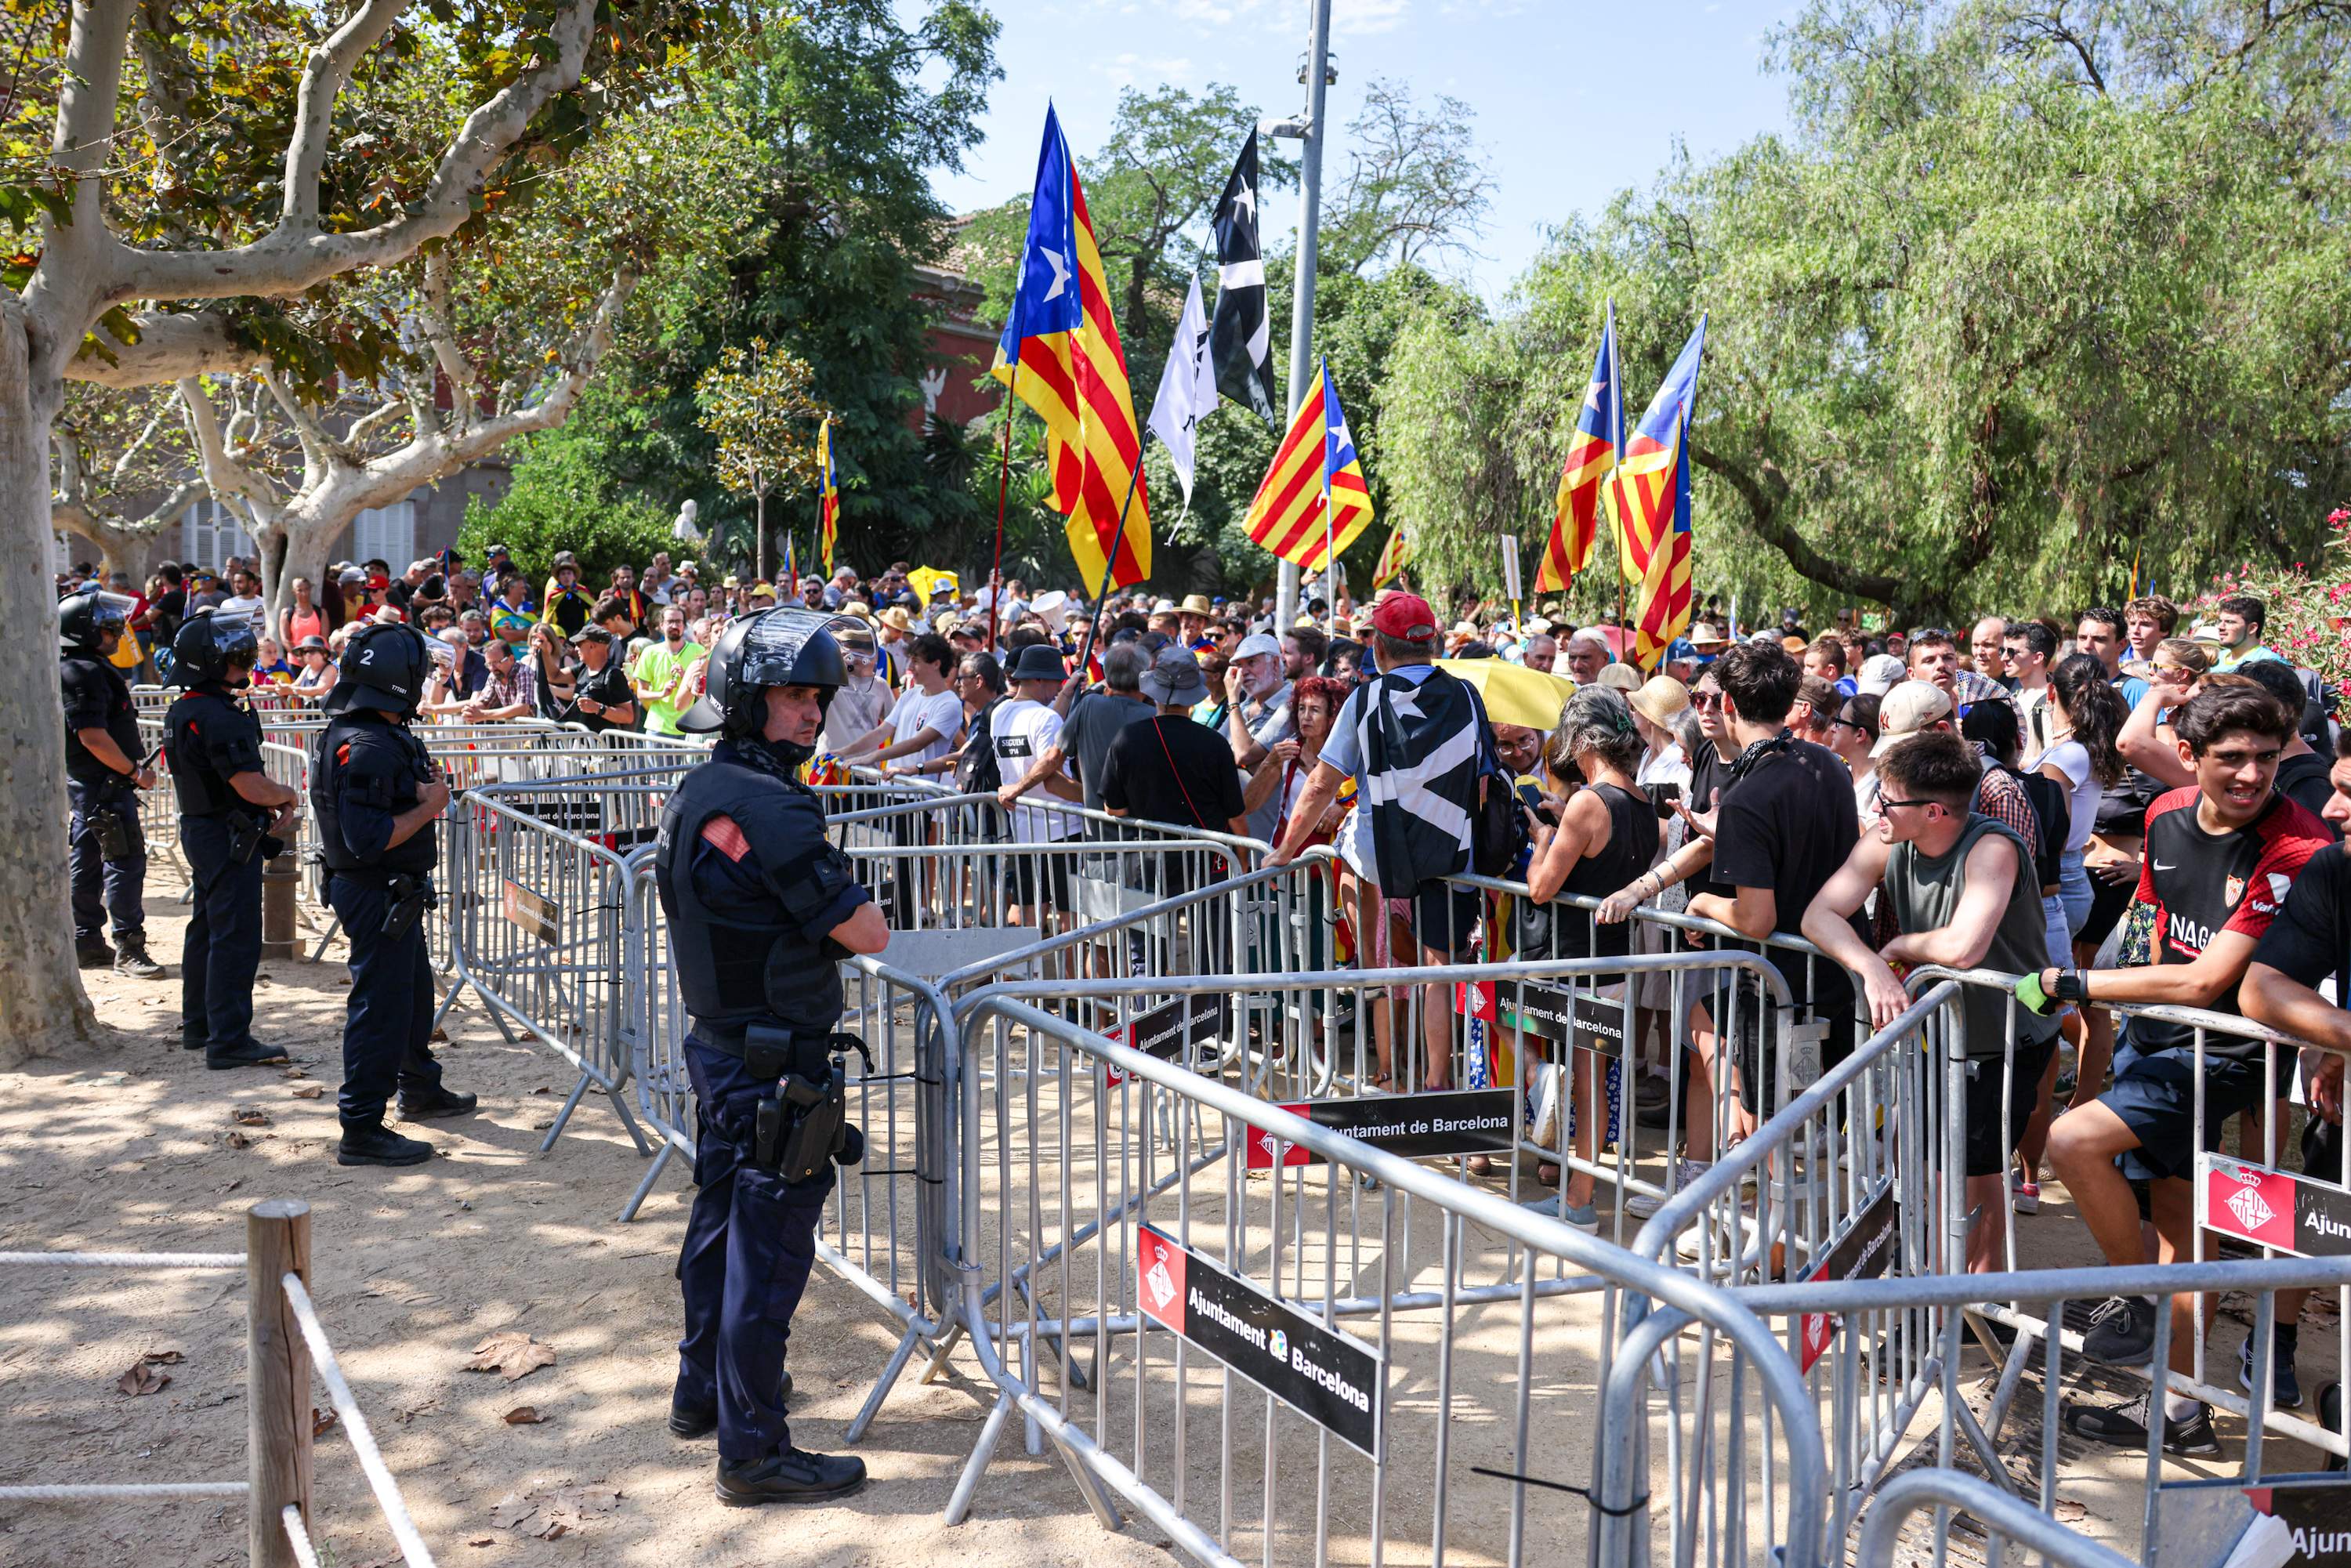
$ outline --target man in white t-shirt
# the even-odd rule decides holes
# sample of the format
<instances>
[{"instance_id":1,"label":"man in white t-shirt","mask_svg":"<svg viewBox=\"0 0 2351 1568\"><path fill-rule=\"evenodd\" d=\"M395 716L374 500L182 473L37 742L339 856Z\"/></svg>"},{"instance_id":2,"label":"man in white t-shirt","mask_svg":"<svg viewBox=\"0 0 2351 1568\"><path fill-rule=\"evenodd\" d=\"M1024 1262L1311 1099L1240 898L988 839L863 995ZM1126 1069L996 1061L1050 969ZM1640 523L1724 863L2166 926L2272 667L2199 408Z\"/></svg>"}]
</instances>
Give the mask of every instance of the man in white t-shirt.
<instances>
[{"instance_id":1,"label":"man in white t-shirt","mask_svg":"<svg viewBox=\"0 0 2351 1568\"><path fill-rule=\"evenodd\" d=\"M1012 697L995 711L988 727L1000 779L1022 780L1039 758L1059 744L1064 717L1050 706L1067 677L1061 655L1049 645L1035 643L1018 651L1008 672ZM1029 911L1035 910L1041 926L1047 906L1057 913L1056 925L1071 907L1069 853L1008 855L1009 923L1029 924ZM1023 802L1010 807L1011 838L1015 844L1044 846L1077 837L1081 821L1074 812ZM1080 799L1076 783L1062 774L1044 779L1040 787L1048 796L1070 801Z\"/></svg>"},{"instance_id":2,"label":"man in white t-shirt","mask_svg":"<svg viewBox=\"0 0 2351 1568\"><path fill-rule=\"evenodd\" d=\"M908 642L907 685L887 719L842 752L843 761L887 764L904 759L914 768L946 756L964 728L964 709L947 677L955 657L945 638L926 632Z\"/></svg>"}]
</instances>

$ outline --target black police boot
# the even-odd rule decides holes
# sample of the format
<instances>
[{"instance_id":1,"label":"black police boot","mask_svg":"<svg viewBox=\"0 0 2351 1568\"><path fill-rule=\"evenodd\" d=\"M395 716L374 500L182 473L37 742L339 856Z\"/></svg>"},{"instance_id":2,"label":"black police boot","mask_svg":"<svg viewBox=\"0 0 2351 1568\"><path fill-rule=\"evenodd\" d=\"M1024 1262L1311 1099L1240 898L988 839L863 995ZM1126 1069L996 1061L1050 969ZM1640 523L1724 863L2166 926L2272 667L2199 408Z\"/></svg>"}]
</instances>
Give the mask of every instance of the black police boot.
<instances>
[{"instance_id":1,"label":"black police boot","mask_svg":"<svg viewBox=\"0 0 2351 1568\"><path fill-rule=\"evenodd\" d=\"M477 1098L474 1093L452 1092L443 1089L425 1095L413 1096L403 1092L397 1098L397 1113L400 1119L412 1122L455 1117L471 1113L476 1109Z\"/></svg>"},{"instance_id":2,"label":"black police boot","mask_svg":"<svg viewBox=\"0 0 2351 1568\"><path fill-rule=\"evenodd\" d=\"M248 1039L238 1044L224 1048L206 1048L205 1065L210 1070L226 1070L252 1066L285 1064L290 1058L283 1047Z\"/></svg>"},{"instance_id":3,"label":"black police boot","mask_svg":"<svg viewBox=\"0 0 2351 1568\"><path fill-rule=\"evenodd\" d=\"M137 978L153 978L165 974L164 967L152 958L146 952L143 935L128 935L120 938L113 963L116 971Z\"/></svg>"},{"instance_id":4,"label":"black police boot","mask_svg":"<svg viewBox=\"0 0 2351 1568\"><path fill-rule=\"evenodd\" d=\"M711 1436L716 1429L717 1413L715 1406L705 1406L686 1403L674 1391L673 1404L667 1425L672 1434L681 1439L694 1440ZM787 1370L780 1376L778 1394L778 1405L787 1403L795 1388L791 1374Z\"/></svg>"},{"instance_id":5,"label":"black police boot","mask_svg":"<svg viewBox=\"0 0 2351 1568\"><path fill-rule=\"evenodd\" d=\"M78 967L85 970L104 968L112 965L116 958L116 952L100 934L93 933L77 936L75 946Z\"/></svg>"},{"instance_id":6,"label":"black police boot","mask_svg":"<svg viewBox=\"0 0 2351 1568\"><path fill-rule=\"evenodd\" d=\"M367 1125L344 1127L337 1153L337 1164L343 1166L405 1166L427 1162L434 1156L434 1145L391 1133L379 1123Z\"/></svg>"},{"instance_id":7,"label":"black police boot","mask_svg":"<svg viewBox=\"0 0 2351 1568\"><path fill-rule=\"evenodd\" d=\"M733 1464L722 1459L718 1462L716 1492L718 1502L727 1506L752 1507L773 1502L795 1502L836 1498L857 1490L866 1479L864 1461L853 1456L826 1456L787 1448L758 1459Z\"/></svg>"}]
</instances>

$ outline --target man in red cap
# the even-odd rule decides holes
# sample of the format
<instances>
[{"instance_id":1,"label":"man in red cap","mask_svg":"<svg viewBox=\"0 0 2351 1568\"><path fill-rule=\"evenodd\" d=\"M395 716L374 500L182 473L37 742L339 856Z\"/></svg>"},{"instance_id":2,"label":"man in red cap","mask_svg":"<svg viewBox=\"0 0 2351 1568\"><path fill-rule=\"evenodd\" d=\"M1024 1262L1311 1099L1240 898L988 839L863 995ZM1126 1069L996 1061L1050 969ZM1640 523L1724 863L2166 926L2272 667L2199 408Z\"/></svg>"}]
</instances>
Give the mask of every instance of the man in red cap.
<instances>
[{"instance_id":1,"label":"man in red cap","mask_svg":"<svg viewBox=\"0 0 2351 1568\"><path fill-rule=\"evenodd\" d=\"M1288 864L1298 854L1346 779L1357 780L1359 804L1341 827L1337 848L1350 875L1343 881L1354 907L1359 949L1369 967L1442 965L1467 952L1480 902L1476 892L1447 881L1470 869L1472 822L1482 797L1491 747L1482 705L1468 685L1436 668L1442 627L1427 601L1407 591L1384 594L1371 612L1371 645L1380 676L1347 696L1270 865ZM1426 1084L1433 1090L1450 1086L1454 1041L1449 1001L1441 984L1421 987ZM1391 1042L1405 998L1396 996L1373 1017L1381 1078L1391 1074ZM1374 703L1384 718L1378 726L1366 723ZM1393 1076L1409 1082L1400 1066Z\"/></svg>"}]
</instances>

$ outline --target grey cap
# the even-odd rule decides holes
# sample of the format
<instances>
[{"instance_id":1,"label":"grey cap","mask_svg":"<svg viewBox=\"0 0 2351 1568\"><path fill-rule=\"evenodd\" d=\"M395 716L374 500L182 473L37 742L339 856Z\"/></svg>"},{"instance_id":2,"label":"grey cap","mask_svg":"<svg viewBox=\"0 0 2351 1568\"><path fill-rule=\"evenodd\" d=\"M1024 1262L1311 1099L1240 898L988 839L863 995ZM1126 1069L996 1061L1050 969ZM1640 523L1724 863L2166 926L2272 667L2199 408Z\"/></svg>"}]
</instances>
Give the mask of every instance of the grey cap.
<instances>
[{"instance_id":1,"label":"grey cap","mask_svg":"<svg viewBox=\"0 0 2351 1568\"><path fill-rule=\"evenodd\" d=\"M1232 658L1238 660L1265 655L1282 656L1282 647L1278 638L1262 632L1251 634L1244 639L1235 651Z\"/></svg>"},{"instance_id":2,"label":"grey cap","mask_svg":"<svg viewBox=\"0 0 2351 1568\"><path fill-rule=\"evenodd\" d=\"M1165 706L1196 701L1207 692L1207 683L1196 656L1187 651L1170 648L1160 653L1152 666L1143 674L1139 685L1144 695L1156 704Z\"/></svg>"}]
</instances>

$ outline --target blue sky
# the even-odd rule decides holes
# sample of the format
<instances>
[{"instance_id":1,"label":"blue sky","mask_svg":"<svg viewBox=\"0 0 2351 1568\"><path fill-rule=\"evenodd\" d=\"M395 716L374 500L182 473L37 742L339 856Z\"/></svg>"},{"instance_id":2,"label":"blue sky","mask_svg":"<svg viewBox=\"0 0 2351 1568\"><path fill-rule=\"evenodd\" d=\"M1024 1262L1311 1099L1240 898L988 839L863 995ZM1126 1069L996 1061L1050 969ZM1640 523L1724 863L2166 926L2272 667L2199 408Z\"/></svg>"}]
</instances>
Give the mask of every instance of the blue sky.
<instances>
[{"instance_id":1,"label":"blue sky","mask_svg":"<svg viewBox=\"0 0 2351 1568\"><path fill-rule=\"evenodd\" d=\"M1556 0L1334 0L1333 44L1341 79L1331 90L1331 120L1342 128L1360 108L1364 84L1376 76L1402 80L1421 99L1447 93L1472 105L1479 143L1493 173L1493 202L1479 256L1455 261L1452 268L1489 296L1498 296L1540 250L1545 230L1578 214L1596 214L1619 188L1646 185L1672 156L1677 138L1700 160L1786 124L1784 83L1761 69L1764 32L1791 12L1780 0L1659 0L1608 5ZM995 87L983 124L987 138L960 175L938 175L939 194L959 212L1016 195L1031 179L1046 100L1055 101L1074 150L1084 157L1103 141L1123 86L1231 84L1269 119L1292 113L1304 100L1295 78L1309 15L1303 0L995 0L1004 79ZM1296 225L1294 191L1268 203L1267 234ZM1343 167L1341 144L1325 153L1331 167Z\"/></svg>"}]
</instances>

